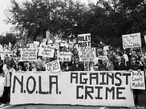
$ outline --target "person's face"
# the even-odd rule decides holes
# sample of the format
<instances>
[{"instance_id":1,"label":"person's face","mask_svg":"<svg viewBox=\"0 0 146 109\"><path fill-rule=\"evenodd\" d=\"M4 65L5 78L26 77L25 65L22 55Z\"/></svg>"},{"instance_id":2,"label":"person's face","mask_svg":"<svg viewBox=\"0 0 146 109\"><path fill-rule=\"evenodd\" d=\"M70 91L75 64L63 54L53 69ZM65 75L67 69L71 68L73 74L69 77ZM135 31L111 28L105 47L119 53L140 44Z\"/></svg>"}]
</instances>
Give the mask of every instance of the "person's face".
<instances>
[{"instance_id":1,"label":"person's face","mask_svg":"<svg viewBox=\"0 0 146 109\"><path fill-rule=\"evenodd\" d=\"M21 70L22 70L22 66L20 65L18 65L18 69Z\"/></svg>"},{"instance_id":2,"label":"person's face","mask_svg":"<svg viewBox=\"0 0 146 109\"><path fill-rule=\"evenodd\" d=\"M66 62L65 65L66 66L70 65Z\"/></svg>"},{"instance_id":3,"label":"person's face","mask_svg":"<svg viewBox=\"0 0 146 109\"><path fill-rule=\"evenodd\" d=\"M33 63L32 62L32 67L35 68L35 64Z\"/></svg>"},{"instance_id":4,"label":"person's face","mask_svg":"<svg viewBox=\"0 0 146 109\"><path fill-rule=\"evenodd\" d=\"M120 62L121 62L121 58L119 57L117 57L117 61Z\"/></svg>"},{"instance_id":5,"label":"person's face","mask_svg":"<svg viewBox=\"0 0 146 109\"><path fill-rule=\"evenodd\" d=\"M130 60L132 64L135 64L136 63L136 59L135 58L131 58L131 60Z\"/></svg>"},{"instance_id":6,"label":"person's face","mask_svg":"<svg viewBox=\"0 0 146 109\"><path fill-rule=\"evenodd\" d=\"M78 64L79 63L79 59L77 58L75 58L75 64Z\"/></svg>"},{"instance_id":7,"label":"person's face","mask_svg":"<svg viewBox=\"0 0 146 109\"><path fill-rule=\"evenodd\" d=\"M141 52L138 52L137 54L138 56L142 56Z\"/></svg>"}]
</instances>

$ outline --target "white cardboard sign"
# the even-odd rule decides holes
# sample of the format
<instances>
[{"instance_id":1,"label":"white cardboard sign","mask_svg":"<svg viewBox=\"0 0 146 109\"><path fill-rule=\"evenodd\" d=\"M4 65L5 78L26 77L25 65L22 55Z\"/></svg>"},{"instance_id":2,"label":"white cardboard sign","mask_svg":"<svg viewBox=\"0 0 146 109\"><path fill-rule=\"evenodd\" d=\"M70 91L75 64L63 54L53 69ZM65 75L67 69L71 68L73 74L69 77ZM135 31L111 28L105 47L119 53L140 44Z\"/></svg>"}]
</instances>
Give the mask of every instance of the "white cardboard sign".
<instances>
[{"instance_id":1,"label":"white cardboard sign","mask_svg":"<svg viewBox=\"0 0 146 109\"><path fill-rule=\"evenodd\" d=\"M136 33L132 34L122 35L123 45L124 50L125 49L128 48L141 47L141 37L140 33Z\"/></svg>"}]
</instances>

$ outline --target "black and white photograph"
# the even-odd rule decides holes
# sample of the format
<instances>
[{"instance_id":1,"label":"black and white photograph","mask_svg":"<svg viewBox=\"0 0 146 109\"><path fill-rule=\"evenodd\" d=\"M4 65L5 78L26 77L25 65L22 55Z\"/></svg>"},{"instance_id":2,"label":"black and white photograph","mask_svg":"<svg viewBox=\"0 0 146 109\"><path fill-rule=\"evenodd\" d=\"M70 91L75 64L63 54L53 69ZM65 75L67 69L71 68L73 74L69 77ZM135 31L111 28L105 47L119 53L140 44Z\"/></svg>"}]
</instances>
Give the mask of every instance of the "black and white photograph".
<instances>
[{"instance_id":1,"label":"black and white photograph","mask_svg":"<svg viewBox=\"0 0 146 109\"><path fill-rule=\"evenodd\" d=\"M146 0L0 0L0 109L146 109Z\"/></svg>"}]
</instances>

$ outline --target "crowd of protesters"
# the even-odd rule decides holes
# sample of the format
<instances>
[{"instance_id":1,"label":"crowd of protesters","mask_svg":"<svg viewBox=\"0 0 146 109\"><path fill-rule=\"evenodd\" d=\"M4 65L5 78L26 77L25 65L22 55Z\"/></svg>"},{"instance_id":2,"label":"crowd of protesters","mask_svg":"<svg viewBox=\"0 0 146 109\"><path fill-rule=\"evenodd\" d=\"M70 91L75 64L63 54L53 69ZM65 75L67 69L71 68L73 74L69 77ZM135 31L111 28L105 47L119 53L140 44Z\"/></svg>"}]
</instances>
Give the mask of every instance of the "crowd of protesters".
<instances>
[{"instance_id":1,"label":"crowd of protesters","mask_svg":"<svg viewBox=\"0 0 146 109\"><path fill-rule=\"evenodd\" d=\"M143 51L139 49L134 49L122 50L118 48L114 49L116 48L109 47L105 52L103 49L103 47L98 47L96 51L96 59L88 61L89 62L83 62L79 61L79 59L78 52L76 48L72 49L72 55L71 62L60 62L62 72L63 71L109 71L120 70L118 71L127 70L140 70L144 71L146 68L146 64L145 51L141 52ZM38 60L34 62L28 62L30 61L24 62L19 61L20 57L20 52L18 49L16 52L16 56L6 55L3 61L0 57L0 75L4 77L6 77L6 81L8 80L9 82L6 82L4 89L4 91L3 95L0 99L0 103L4 103L5 104L10 102L10 78L11 73L8 72L12 72L16 71L24 73L27 71L46 71L45 66L45 64L51 61L56 60L56 56L54 54L54 58L46 58L39 56L38 55ZM138 96L139 91L134 91L135 99L135 104L138 104ZM99 56L106 56L107 58L107 60L98 59Z\"/></svg>"}]
</instances>

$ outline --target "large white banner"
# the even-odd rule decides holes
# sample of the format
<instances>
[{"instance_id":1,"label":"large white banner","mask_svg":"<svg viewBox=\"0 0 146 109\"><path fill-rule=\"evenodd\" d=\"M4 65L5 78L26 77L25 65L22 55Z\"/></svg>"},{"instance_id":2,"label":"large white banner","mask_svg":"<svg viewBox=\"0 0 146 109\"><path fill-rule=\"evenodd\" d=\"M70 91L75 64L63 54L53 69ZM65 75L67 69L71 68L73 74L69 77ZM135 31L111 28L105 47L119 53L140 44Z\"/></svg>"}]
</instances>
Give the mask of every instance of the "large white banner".
<instances>
[{"instance_id":1,"label":"large white banner","mask_svg":"<svg viewBox=\"0 0 146 109\"><path fill-rule=\"evenodd\" d=\"M140 33L136 33L132 34L122 35L123 45L124 50L125 49L128 48L141 47L141 37Z\"/></svg>"},{"instance_id":2,"label":"large white banner","mask_svg":"<svg viewBox=\"0 0 146 109\"><path fill-rule=\"evenodd\" d=\"M11 89L11 97L10 103L13 104L41 104L66 104L77 105L106 106L119 106L130 107L134 106L133 94L131 89L130 86L130 73L128 72L124 72L120 71L116 72L112 71L91 72L87 72L83 71L85 72L60 72L56 73L46 72L39 72L13 73L12 75L11 82L12 80Z\"/></svg>"}]
</instances>

